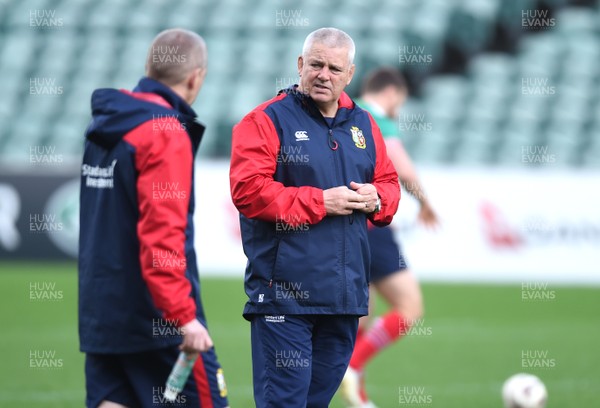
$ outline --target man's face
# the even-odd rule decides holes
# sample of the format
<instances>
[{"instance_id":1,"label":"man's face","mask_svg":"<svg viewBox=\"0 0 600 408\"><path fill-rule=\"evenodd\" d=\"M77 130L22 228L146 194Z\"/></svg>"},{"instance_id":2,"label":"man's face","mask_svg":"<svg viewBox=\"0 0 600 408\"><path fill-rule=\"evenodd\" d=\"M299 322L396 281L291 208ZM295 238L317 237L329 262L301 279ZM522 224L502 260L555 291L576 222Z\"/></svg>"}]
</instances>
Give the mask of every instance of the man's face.
<instances>
[{"instance_id":1,"label":"man's face","mask_svg":"<svg viewBox=\"0 0 600 408\"><path fill-rule=\"evenodd\" d=\"M298 69L301 80L300 83L301 91L309 94L310 96L317 104L322 109L335 106L337 110L337 102L343 90L351 81L354 71L354 65L349 62L348 54L349 50L345 47L335 48L331 48L319 43L314 43L306 55L298 57Z\"/></svg>"}]
</instances>

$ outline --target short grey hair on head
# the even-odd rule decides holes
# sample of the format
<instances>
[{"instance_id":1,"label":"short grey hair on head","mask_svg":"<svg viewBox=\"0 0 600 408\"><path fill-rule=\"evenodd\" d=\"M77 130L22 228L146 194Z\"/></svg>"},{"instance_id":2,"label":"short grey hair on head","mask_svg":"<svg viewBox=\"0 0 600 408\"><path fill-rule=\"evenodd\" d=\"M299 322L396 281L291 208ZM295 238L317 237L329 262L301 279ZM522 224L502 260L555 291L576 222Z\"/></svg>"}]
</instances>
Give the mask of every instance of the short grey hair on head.
<instances>
[{"instance_id":1,"label":"short grey hair on head","mask_svg":"<svg viewBox=\"0 0 600 408\"><path fill-rule=\"evenodd\" d=\"M153 41L148 51L146 63L146 75L151 78L162 82L170 86L178 83L184 80L191 71L198 68L205 69L207 64L207 48L204 39L196 33L189 30L178 28L164 30L158 34Z\"/></svg>"},{"instance_id":2,"label":"short grey hair on head","mask_svg":"<svg viewBox=\"0 0 600 408\"><path fill-rule=\"evenodd\" d=\"M348 54L349 64L352 65L355 57L355 44L351 37L343 31L336 28L329 27L318 29L310 33L306 38L303 45L302 56L306 57L313 44L317 43L325 45L332 48L343 47L348 48Z\"/></svg>"}]
</instances>

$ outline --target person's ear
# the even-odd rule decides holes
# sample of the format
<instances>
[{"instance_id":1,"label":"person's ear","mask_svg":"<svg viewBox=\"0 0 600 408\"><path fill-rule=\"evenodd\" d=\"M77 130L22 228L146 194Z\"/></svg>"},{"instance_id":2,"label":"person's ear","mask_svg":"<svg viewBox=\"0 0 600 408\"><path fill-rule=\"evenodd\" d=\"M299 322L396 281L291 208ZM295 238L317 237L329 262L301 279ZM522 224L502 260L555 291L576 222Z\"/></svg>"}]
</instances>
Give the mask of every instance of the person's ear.
<instances>
[{"instance_id":1,"label":"person's ear","mask_svg":"<svg viewBox=\"0 0 600 408\"><path fill-rule=\"evenodd\" d=\"M206 75L206 68L197 68L193 70L188 78L187 84L187 88L192 91L199 90L203 83L204 79Z\"/></svg>"},{"instance_id":2,"label":"person's ear","mask_svg":"<svg viewBox=\"0 0 600 408\"><path fill-rule=\"evenodd\" d=\"M348 82L347 80L346 86L350 84L354 74L355 70L355 64L352 64L349 70L349 75Z\"/></svg>"},{"instance_id":3,"label":"person's ear","mask_svg":"<svg viewBox=\"0 0 600 408\"><path fill-rule=\"evenodd\" d=\"M298 75L301 76L302 69L304 64L304 61L302 56L299 56L297 62Z\"/></svg>"}]
</instances>

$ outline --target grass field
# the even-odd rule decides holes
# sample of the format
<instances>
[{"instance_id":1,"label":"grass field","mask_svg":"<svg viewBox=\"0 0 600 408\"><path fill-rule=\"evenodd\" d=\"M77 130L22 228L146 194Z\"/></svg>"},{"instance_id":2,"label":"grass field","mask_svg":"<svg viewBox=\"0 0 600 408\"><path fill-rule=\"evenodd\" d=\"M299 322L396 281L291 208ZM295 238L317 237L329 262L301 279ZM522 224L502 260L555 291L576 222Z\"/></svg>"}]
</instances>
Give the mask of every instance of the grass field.
<instances>
[{"instance_id":1,"label":"grass field","mask_svg":"<svg viewBox=\"0 0 600 408\"><path fill-rule=\"evenodd\" d=\"M368 389L372 398L381 408L419 406L451 408L501 408L500 390L503 380L513 373L525 371L538 375L549 389L549 408L600 407L600 288L549 287L532 291L534 296L554 299L523 300L522 286L451 285L425 284L426 315L418 329L377 357L367 370ZM83 356L78 350L77 325L77 280L75 264L25 264L0 262L0 300L2 308L0 407L82 407L84 398ZM241 280L207 278L203 280L202 291L210 327L225 372L232 408L253 408L249 338L249 326L240 316L245 297ZM400 402L400 394L416 391L422 392L428 404L412 405ZM31 288L36 293L43 292L56 299L32 299ZM45 361L54 367L32 367L32 356L34 361ZM337 395L331 407L343 407Z\"/></svg>"}]
</instances>

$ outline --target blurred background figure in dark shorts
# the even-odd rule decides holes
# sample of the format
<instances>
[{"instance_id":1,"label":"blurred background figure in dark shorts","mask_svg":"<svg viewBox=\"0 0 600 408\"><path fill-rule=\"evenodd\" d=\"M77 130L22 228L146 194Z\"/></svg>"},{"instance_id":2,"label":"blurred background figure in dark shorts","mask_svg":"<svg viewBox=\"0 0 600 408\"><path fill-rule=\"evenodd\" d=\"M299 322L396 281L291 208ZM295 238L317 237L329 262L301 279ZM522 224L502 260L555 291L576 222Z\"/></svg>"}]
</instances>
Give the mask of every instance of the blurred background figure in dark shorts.
<instances>
[{"instance_id":1,"label":"blurred background figure in dark shorts","mask_svg":"<svg viewBox=\"0 0 600 408\"><path fill-rule=\"evenodd\" d=\"M360 319L356 345L350 364L342 384L341 393L349 407L367 408L376 406L369 400L366 390L363 370L366 364L382 350L408 332L412 324L423 316L423 304L420 286L414 275L407 267L400 245L394 237L392 227L376 228L370 226L368 234L371 254L371 296L378 292L390 307L388 311L369 326L373 317L372 313ZM418 200L420 207L417 220L428 228L435 228L439 222L422 187L413 164L402 144L398 120L398 113L408 95L407 85L401 73L396 68L379 68L369 73L364 80L360 98L357 103L371 114L380 128L386 144L388 154L397 172L400 182L407 192ZM373 305L373 295L369 306Z\"/></svg>"}]
</instances>

